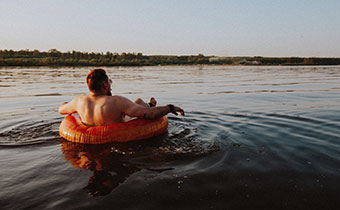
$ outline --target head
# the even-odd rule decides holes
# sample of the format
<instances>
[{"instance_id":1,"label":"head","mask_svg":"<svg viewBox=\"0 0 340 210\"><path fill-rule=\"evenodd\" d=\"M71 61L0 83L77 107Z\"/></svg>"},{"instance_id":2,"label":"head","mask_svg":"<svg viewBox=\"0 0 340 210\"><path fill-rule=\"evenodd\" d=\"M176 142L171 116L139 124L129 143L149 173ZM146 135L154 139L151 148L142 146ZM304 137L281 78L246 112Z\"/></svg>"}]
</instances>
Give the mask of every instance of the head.
<instances>
[{"instance_id":1,"label":"head","mask_svg":"<svg viewBox=\"0 0 340 210\"><path fill-rule=\"evenodd\" d=\"M87 75L86 79L88 87L91 93L96 93L106 95L112 95L111 92L111 81L106 74L105 70L100 68L96 69L92 69Z\"/></svg>"}]
</instances>

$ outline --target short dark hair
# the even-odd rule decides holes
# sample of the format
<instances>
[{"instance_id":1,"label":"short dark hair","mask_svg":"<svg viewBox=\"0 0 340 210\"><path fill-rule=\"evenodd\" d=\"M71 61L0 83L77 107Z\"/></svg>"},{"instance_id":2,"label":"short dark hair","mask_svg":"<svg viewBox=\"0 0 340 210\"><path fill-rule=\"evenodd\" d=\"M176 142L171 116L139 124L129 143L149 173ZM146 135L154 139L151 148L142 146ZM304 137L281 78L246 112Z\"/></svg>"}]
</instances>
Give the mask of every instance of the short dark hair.
<instances>
[{"instance_id":1,"label":"short dark hair","mask_svg":"<svg viewBox=\"0 0 340 210\"><path fill-rule=\"evenodd\" d=\"M100 91L101 87L102 89L103 82L108 82L108 77L104 69L99 68L97 69L92 69L87 75L86 79L88 87L90 91L94 91L95 92Z\"/></svg>"}]
</instances>

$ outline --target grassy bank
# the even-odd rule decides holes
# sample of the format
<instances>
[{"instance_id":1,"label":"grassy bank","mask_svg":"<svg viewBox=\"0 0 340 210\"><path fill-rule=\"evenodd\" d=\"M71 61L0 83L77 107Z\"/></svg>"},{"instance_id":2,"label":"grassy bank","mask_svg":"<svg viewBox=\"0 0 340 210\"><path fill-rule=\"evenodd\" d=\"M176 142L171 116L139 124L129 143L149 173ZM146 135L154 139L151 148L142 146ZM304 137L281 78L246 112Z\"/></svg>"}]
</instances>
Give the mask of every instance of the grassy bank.
<instances>
[{"instance_id":1,"label":"grassy bank","mask_svg":"<svg viewBox=\"0 0 340 210\"><path fill-rule=\"evenodd\" d=\"M308 57L263 57L259 56L251 57L228 57L206 56L201 54L184 56L160 55L154 55L150 56L139 53L121 53L121 54L109 52L104 53L84 52L73 51L71 52L61 52L55 49L52 49L47 52L41 52L37 50L22 50L18 51L8 50L0 50L0 66L142 66L165 65L183 65L206 64L242 65L340 65L340 58Z\"/></svg>"}]
</instances>

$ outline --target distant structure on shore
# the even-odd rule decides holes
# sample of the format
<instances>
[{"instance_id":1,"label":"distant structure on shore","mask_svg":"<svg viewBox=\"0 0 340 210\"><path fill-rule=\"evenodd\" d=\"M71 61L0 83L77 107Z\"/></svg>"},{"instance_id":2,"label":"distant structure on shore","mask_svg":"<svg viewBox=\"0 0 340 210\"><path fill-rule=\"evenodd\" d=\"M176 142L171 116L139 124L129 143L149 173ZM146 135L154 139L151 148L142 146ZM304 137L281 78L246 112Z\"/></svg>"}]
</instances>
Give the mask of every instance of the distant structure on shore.
<instances>
[{"instance_id":1,"label":"distant structure on shore","mask_svg":"<svg viewBox=\"0 0 340 210\"><path fill-rule=\"evenodd\" d=\"M0 50L0 66L141 66L164 65L193 65L198 64L233 65L340 65L340 58L328 58L312 57L308 58L300 57L263 57L259 56L251 57L228 57L206 56L202 54L182 56L162 55L156 55L150 56L139 53L121 53L121 54L109 52L104 53L84 52L73 51L71 52L61 52L55 49L52 49L47 52L41 52L37 50L21 50L17 51L9 50Z\"/></svg>"}]
</instances>

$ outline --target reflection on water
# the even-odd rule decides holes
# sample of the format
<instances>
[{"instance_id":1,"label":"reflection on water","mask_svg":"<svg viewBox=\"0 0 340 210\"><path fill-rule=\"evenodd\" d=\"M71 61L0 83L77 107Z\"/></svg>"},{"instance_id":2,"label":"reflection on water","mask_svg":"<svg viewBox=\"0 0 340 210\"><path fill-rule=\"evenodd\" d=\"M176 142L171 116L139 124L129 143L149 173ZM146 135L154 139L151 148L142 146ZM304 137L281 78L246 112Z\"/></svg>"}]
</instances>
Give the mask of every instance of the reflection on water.
<instances>
[{"instance_id":1,"label":"reflection on water","mask_svg":"<svg viewBox=\"0 0 340 210\"><path fill-rule=\"evenodd\" d=\"M207 143L194 138L191 130L187 128L180 131L171 135L167 132L158 136L146 140L124 143L112 143L101 145L88 145L69 142L64 140L60 141L62 153L65 155L65 159L76 168L93 171L93 175L89 179L88 184L84 189L88 190L91 195L96 196L106 195L122 183L132 174L142 170L146 170L159 173L169 170L173 170L173 168L164 168L159 166L166 163L187 158L195 158L202 157L211 153L219 150L219 146Z\"/></svg>"},{"instance_id":2,"label":"reflection on water","mask_svg":"<svg viewBox=\"0 0 340 210\"><path fill-rule=\"evenodd\" d=\"M114 147L106 145L82 145L64 141L61 141L61 147L62 151L65 156L65 160L69 161L74 167L93 171L93 175L89 178L88 185L84 189L88 190L91 195L96 196L105 195L109 193L116 187L121 183L122 183L132 174L140 170L137 165L131 164L124 161L124 155L112 151Z\"/></svg>"},{"instance_id":3,"label":"reflection on water","mask_svg":"<svg viewBox=\"0 0 340 210\"><path fill-rule=\"evenodd\" d=\"M178 160L183 160L187 158L198 158L220 150L219 145L215 142L210 140L206 141L200 139L197 133L197 129L193 129L190 120L183 120L173 117L169 117L172 121L168 132L152 138L140 141L124 143L113 143L101 145L90 145L78 144L58 138L58 129L61 119L56 119L50 122L42 121L36 121L28 122L13 126L12 129L0 133L0 147L6 148L10 148L40 145L52 145L59 141L62 152L66 161L76 168L92 171L94 173L90 176L88 184L83 188L93 196L101 196L106 195L123 183L132 174L144 170L157 173L175 169L171 167L162 168L162 164Z\"/></svg>"},{"instance_id":4,"label":"reflection on water","mask_svg":"<svg viewBox=\"0 0 340 210\"><path fill-rule=\"evenodd\" d=\"M106 68L110 78L114 81L113 92L131 99L138 97L147 98L154 95L161 104L173 103L182 106L188 114L184 117L169 116L169 128L167 133L151 139L127 143L114 143L103 145L84 145L67 142L59 137L58 128L62 117L56 112L59 104L88 91L84 80L89 68L24 68L0 69L0 180L0 202L3 209L108 209L114 207L121 209L330 209L338 209L340 203L338 199L340 176L340 70L338 66L319 67L289 67L199 66L167 66L163 67L124 67Z\"/></svg>"}]
</instances>

